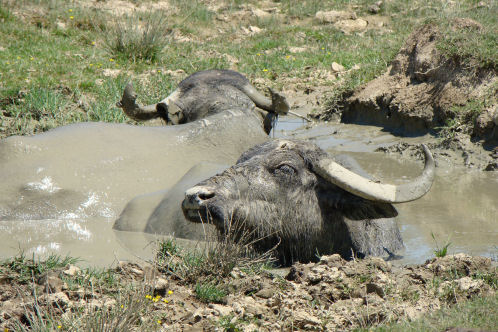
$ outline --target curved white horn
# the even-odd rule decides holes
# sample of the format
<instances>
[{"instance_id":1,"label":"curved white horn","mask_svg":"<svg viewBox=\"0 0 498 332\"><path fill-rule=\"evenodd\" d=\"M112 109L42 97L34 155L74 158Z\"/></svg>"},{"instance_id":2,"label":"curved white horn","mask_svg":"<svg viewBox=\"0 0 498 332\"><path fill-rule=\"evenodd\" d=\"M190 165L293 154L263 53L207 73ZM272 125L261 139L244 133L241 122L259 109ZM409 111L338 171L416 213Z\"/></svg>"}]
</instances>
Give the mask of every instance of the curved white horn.
<instances>
[{"instance_id":1,"label":"curved white horn","mask_svg":"<svg viewBox=\"0 0 498 332\"><path fill-rule=\"evenodd\" d=\"M159 117L159 113L158 113L156 108L157 104L155 104L144 106L139 106L136 102L136 94L131 83L128 83L124 90L122 99L115 106L122 108L125 113L131 118L138 121L141 121L153 119Z\"/></svg>"},{"instance_id":2,"label":"curved white horn","mask_svg":"<svg viewBox=\"0 0 498 332\"><path fill-rule=\"evenodd\" d=\"M321 160L314 167L315 172L330 182L349 192L365 199L389 203L400 203L415 200L426 194L430 189L434 180L435 170L435 164L431 153L426 145L422 144L425 160L425 166L422 174L418 177L409 183L400 185L384 184L378 183L363 177L347 169L330 159L325 159Z\"/></svg>"}]
</instances>

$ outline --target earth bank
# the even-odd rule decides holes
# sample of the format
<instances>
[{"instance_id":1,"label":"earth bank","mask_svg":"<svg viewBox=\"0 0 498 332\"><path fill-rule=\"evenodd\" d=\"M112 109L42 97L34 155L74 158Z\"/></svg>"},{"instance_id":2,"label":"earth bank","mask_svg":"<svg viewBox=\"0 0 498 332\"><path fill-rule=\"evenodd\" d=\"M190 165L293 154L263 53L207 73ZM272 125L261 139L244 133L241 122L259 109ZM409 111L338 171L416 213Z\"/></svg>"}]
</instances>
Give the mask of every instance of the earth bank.
<instances>
[{"instance_id":1,"label":"earth bank","mask_svg":"<svg viewBox=\"0 0 498 332\"><path fill-rule=\"evenodd\" d=\"M436 310L478 296L496 296L498 270L489 258L457 254L444 257L430 259L420 265L397 267L378 258L345 261L337 255L323 256L318 263L295 264L282 277L277 273L264 272L254 273L235 268L226 279L218 280L216 286L225 296L207 298L199 295L200 280L196 286L186 283L173 274L160 273L165 270L157 265L118 262L117 267L107 271L107 283L99 283L96 275L70 264L38 274L34 271L31 278L23 279L15 264L2 264L0 272L0 327L11 330L39 327L41 316L49 322L44 326L58 330L75 330L87 328L93 324L113 325L134 330L187 331L208 331L223 330L236 331L315 330L347 330L401 320L411 320Z\"/></svg>"},{"instance_id":2,"label":"earth bank","mask_svg":"<svg viewBox=\"0 0 498 332\"><path fill-rule=\"evenodd\" d=\"M382 126L387 130L402 136L415 136L427 134L438 135L439 139L429 140L429 146L439 155L450 159L452 164L461 164L479 169L490 170L498 170L498 101L496 67L492 65L472 62L458 57L448 57L437 48L444 33L436 24L426 24L413 32L383 75L361 86L327 109L314 115L322 119L328 120L338 118L345 123L368 124ZM474 31L477 35L484 28L481 24L470 19L456 19L452 22L451 29ZM402 143L382 150L401 154L408 148L413 154L413 147Z\"/></svg>"}]
</instances>

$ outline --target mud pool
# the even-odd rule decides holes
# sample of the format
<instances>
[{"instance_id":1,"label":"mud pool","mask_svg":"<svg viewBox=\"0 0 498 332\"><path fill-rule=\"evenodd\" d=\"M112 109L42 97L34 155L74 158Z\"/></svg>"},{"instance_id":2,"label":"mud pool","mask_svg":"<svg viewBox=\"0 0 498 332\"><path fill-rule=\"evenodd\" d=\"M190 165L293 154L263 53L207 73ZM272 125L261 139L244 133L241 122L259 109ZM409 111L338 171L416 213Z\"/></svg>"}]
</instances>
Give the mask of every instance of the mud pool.
<instances>
[{"instance_id":1,"label":"mud pool","mask_svg":"<svg viewBox=\"0 0 498 332\"><path fill-rule=\"evenodd\" d=\"M433 256L433 251L437 246L442 247L447 241L451 242L449 253L463 252L474 255L481 255L497 258L498 251L498 172L481 172L459 167L437 167L435 182L430 192L420 200L396 205L399 212L398 220L406 249L398 254L404 256L398 263L420 263ZM0 258L4 259L22 251L27 255L45 256L51 253L80 257L83 265L107 266L119 260L151 259L155 236L143 233L114 231L111 227L123 208L123 203L130 199L128 192L122 197L109 198L106 191L108 185L103 183L99 192L90 192L84 197L68 197L75 200L71 209L54 213L54 218L33 220L19 215L15 218L2 215L4 206L0 206ZM350 125L334 123L321 123L308 126L300 120L293 118L281 118L271 136L280 137L310 139L331 154L344 153L354 156L367 171L379 180L395 183L406 181L420 174L423 163L421 159L415 160L375 151L379 147L397 143L401 140L411 143L425 142L434 138L426 137L402 138L393 136L377 127ZM45 173L39 180L27 183L26 187L48 192L56 190L58 184L53 181L54 176ZM150 178L146 184L142 183L138 194L161 189L161 183ZM160 165L150 165L152 171L141 170L149 176L160 169ZM16 174L1 171L0 182ZM106 154L105 144L100 144L99 153ZM182 245L197 245L191 242L179 240ZM120 188L112 188L114 197ZM10 193L5 189L1 195ZM145 170L149 165L141 165ZM145 132L139 129L138 134Z\"/></svg>"}]
</instances>

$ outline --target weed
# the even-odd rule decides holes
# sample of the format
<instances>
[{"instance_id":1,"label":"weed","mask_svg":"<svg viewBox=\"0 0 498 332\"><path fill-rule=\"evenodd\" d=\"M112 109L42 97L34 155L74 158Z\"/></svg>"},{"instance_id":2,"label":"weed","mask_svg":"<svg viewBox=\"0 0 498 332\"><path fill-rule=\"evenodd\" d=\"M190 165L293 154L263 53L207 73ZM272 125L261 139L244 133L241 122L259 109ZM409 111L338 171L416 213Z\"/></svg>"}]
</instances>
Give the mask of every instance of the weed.
<instances>
[{"instance_id":1,"label":"weed","mask_svg":"<svg viewBox=\"0 0 498 332\"><path fill-rule=\"evenodd\" d=\"M135 61L148 61L153 62L157 60L163 48L168 44L170 31L167 26L161 13L156 13L150 12L142 18L136 15L132 16L116 17L114 21L110 22L102 32L107 50L112 57L119 57Z\"/></svg>"},{"instance_id":2,"label":"weed","mask_svg":"<svg viewBox=\"0 0 498 332\"><path fill-rule=\"evenodd\" d=\"M212 283L197 283L195 287L195 293L197 298L203 302L208 303L223 303L227 293L214 284Z\"/></svg>"},{"instance_id":3,"label":"weed","mask_svg":"<svg viewBox=\"0 0 498 332\"><path fill-rule=\"evenodd\" d=\"M66 256L64 258L58 255L50 255L45 260L35 259L34 254L31 259L26 258L25 254L22 251L19 255L5 261L0 264L0 272L9 275L15 274L15 278L21 283L27 283L47 272L51 270L63 268L71 264L75 264L80 259Z\"/></svg>"},{"instance_id":4,"label":"weed","mask_svg":"<svg viewBox=\"0 0 498 332\"><path fill-rule=\"evenodd\" d=\"M448 239L447 238L446 243L441 247L440 248L435 237L434 233L431 232L431 235L435 243L436 248L434 251L435 256L438 257L444 257L447 255L448 249L448 248L451 244L451 242L449 242L449 236Z\"/></svg>"}]
</instances>

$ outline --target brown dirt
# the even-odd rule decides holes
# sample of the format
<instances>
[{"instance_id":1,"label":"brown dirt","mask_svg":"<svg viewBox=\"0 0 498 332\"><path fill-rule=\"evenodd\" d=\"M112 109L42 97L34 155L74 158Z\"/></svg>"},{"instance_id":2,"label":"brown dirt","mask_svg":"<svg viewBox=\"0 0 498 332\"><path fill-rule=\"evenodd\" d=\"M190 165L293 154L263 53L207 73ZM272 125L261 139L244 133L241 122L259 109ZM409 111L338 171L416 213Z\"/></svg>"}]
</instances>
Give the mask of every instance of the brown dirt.
<instances>
[{"instance_id":1,"label":"brown dirt","mask_svg":"<svg viewBox=\"0 0 498 332\"><path fill-rule=\"evenodd\" d=\"M498 101L494 92L493 103L478 116L473 118L469 112L460 114L454 110L474 100L479 100L491 90L496 88L497 77L495 69L463 66L458 59L447 58L437 50L436 45L442 34L435 25L426 25L413 32L390 66L384 74L354 91L352 95L342 102L341 122L379 125L396 134L411 136L437 132L438 128L447 125L450 120L458 125L432 145L433 149L451 159L453 163L489 170L498 169L498 164L496 148L498 141ZM454 28L481 29L480 24L469 19L459 19L454 22ZM388 150L392 152L404 151L407 146L402 144ZM321 119L334 116L332 111L325 111L320 114Z\"/></svg>"},{"instance_id":2,"label":"brown dirt","mask_svg":"<svg viewBox=\"0 0 498 332\"><path fill-rule=\"evenodd\" d=\"M323 256L319 263L295 264L283 278L274 273L251 274L235 269L222 285L230 294L220 303L203 303L195 295L194 286L185 284L173 276L162 274L149 265L120 262L113 272L119 281L118 287L122 289L127 285L150 285L142 295L148 301L145 305L150 317L160 317L161 330L189 331L200 330L214 331L216 326L229 321L243 331L306 330L340 330L373 325L384 322L416 318L423 314L477 296L494 295L496 291L489 280L496 280L497 269L488 258L458 254L441 258L433 258L420 265L395 267L379 258L345 261L337 255ZM28 283L19 282L14 273L0 273L0 328L13 328L17 323L26 324L26 315L36 304L45 312L52 312L53 318L69 317L71 312L92 308L121 307L112 296L113 292L99 288L69 287L69 281L81 277L81 270L71 265L63 269L49 272ZM38 295L37 300L31 295L35 290Z\"/></svg>"}]
</instances>

